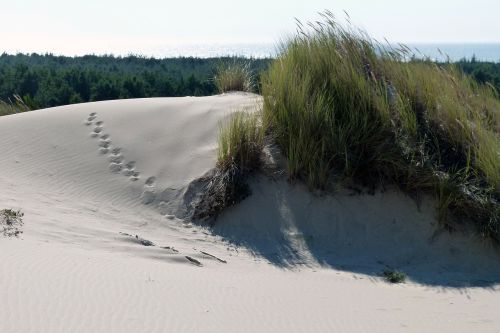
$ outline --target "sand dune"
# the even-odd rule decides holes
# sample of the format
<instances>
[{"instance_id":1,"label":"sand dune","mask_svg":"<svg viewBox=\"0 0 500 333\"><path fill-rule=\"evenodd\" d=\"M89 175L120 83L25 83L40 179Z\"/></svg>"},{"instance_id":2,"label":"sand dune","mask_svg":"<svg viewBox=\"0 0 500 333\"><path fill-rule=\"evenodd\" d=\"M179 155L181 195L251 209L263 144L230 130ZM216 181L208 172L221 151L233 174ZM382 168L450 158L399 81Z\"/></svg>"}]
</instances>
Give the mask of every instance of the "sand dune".
<instances>
[{"instance_id":1,"label":"sand dune","mask_svg":"<svg viewBox=\"0 0 500 333\"><path fill-rule=\"evenodd\" d=\"M161 98L100 102L60 107L0 118L0 208L23 209L25 216L20 237L0 237L0 332L369 332L410 331L499 332L500 284L499 251L474 237L437 231L432 200L424 199L420 206L394 189L372 195L353 196L343 189L336 196L317 197L298 185L291 185L279 177L274 180L263 174L252 180L252 196L223 214L213 229L194 225L184 218L190 183L214 167L218 124L235 110L256 108L261 101L256 95L236 93L210 97ZM410 280L402 285L389 285L378 274L388 266L406 271Z\"/></svg>"}]
</instances>

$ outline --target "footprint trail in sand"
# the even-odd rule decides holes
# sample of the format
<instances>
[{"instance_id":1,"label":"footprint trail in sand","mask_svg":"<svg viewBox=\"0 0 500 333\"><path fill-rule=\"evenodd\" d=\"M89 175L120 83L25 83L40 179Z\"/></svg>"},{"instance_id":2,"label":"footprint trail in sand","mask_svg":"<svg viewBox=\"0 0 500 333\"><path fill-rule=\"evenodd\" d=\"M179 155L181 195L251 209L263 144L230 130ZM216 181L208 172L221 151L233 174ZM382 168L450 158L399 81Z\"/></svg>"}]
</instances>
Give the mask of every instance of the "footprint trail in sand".
<instances>
[{"instance_id":1,"label":"footprint trail in sand","mask_svg":"<svg viewBox=\"0 0 500 333\"><path fill-rule=\"evenodd\" d=\"M132 181L137 181L140 177L140 173L135 170L135 161L131 161L125 162L125 158L122 154L122 148L112 146L112 141L109 134L104 133L104 121L95 121L97 118L97 113L92 111L84 122L86 126L94 125L93 131L89 135L94 138L99 138L98 149L100 154L105 155L109 155L108 159L110 163L109 166L110 171L114 173L120 173L128 178Z\"/></svg>"},{"instance_id":2,"label":"footprint trail in sand","mask_svg":"<svg viewBox=\"0 0 500 333\"><path fill-rule=\"evenodd\" d=\"M93 138L99 138L98 145L98 150L100 154L107 155L109 163L109 170L113 173L122 175L126 177L131 181L138 181L140 178L140 172L136 170L136 161L127 161L122 153L122 148L113 145L110 135L104 132L104 122L100 120L96 121L97 117L97 113L93 111L83 123L87 126L94 125L93 131L89 134ZM156 199L157 195L156 177L152 176L145 180L141 197L142 203L146 205L154 203ZM161 247L161 248L170 250L170 254L179 256L185 260L190 264L201 267L203 264L199 260L187 255L181 255L172 247ZM155 247L155 244L136 235L135 237L129 234L120 232L122 236L130 237L137 243L141 245ZM174 216L163 213L160 207L160 213L170 219L174 219ZM161 206L167 204L162 201L160 205Z\"/></svg>"}]
</instances>

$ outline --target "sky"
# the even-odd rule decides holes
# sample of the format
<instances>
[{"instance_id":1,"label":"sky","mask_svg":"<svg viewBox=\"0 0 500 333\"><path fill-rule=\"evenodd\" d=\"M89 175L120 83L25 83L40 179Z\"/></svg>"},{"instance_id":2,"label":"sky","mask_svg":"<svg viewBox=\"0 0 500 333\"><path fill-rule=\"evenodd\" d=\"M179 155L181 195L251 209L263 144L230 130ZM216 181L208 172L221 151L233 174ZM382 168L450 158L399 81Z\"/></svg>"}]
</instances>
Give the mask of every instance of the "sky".
<instances>
[{"instance_id":1,"label":"sky","mask_svg":"<svg viewBox=\"0 0 500 333\"><path fill-rule=\"evenodd\" d=\"M1 15L0 24L0 52L47 52L70 55L113 53L118 54L139 53L146 54L161 46L172 45L226 43L274 43L295 32L295 18L305 22L318 19L318 12L329 8L339 19L345 17L344 11L348 12L354 24L364 29L372 36L380 40L385 38L391 42L420 43L500 43L500 0L416 0L379 0L292 0L288 1L258 0L237 1L233 0L176 1L162 0L94 0L76 1L66 0L0 0Z\"/></svg>"}]
</instances>

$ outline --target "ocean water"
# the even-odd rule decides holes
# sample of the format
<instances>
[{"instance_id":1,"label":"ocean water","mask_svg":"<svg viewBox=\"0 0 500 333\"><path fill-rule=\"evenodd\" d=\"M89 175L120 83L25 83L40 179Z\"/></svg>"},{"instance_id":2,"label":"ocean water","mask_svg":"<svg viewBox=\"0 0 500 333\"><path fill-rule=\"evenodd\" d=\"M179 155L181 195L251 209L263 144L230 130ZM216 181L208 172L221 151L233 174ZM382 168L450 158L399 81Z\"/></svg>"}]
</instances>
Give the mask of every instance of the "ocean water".
<instances>
[{"instance_id":1,"label":"ocean water","mask_svg":"<svg viewBox=\"0 0 500 333\"><path fill-rule=\"evenodd\" d=\"M181 56L190 57L190 56L203 58L225 56L241 56L258 58L275 57L277 54L277 48L275 44L267 43L240 43L238 44L197 44L175 45L160 47L146 52L158 57L177 57ZM416 57L428 57L434 60L445 61L448 57L452 61L457 61L464 58L469 59L474 57L478 60L485 61L500 62L500 43L482 44L437 44L421 44L407 44L413 51Z\"/></svg>"},{"instance_id":2,"label":"ocean water","mask_svg":"<svg viewBox=\"0 0 500 333\"><path fill-rule=\"evenodd\" d=\"M452 61L457 61L465 58L469 60L473 57L481 61L500 62L500 43L482 44L477 43L475 44L409 44L408 46L414 50L417 57L422 57L422 55L429 57L434 60L445 61L448 57Z\"/></svg>"}]
</instances>

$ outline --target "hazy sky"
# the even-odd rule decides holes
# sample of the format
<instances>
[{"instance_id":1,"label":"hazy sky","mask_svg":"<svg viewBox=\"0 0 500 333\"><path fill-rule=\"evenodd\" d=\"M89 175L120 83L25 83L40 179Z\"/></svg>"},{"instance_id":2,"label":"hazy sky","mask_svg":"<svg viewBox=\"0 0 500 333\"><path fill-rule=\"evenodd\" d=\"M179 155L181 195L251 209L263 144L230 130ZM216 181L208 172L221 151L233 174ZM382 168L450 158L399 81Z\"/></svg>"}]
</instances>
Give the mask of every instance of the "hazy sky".
<instances>
[{"instance_id":1,"label":"hazy sky","mask_svg":"<svg viewBox=\"0 0 500 333\"><path fill-rule=\"evenodd\" d=\"M393 0L378 1L374 0L304 0L298 1L248 0L244 1L216 0L195 1L187 0L176 1L154 0L90 0L82 1L60 0L0 0L1 15L0 24L0 52L51 52L59 54L107 53L124 53L150 50L165 44L220 43L246 43L275 42L281 37L295 31L294 17L305 21L318 18L316 13L328 8L339 17L344 17L343 10L349 13L354 23L364 28L373 36L379 39L386 37L389 41L409 43L422 42L500 42L500 0L419 0L415 1Z\"/></svg>"}]
</instances>

